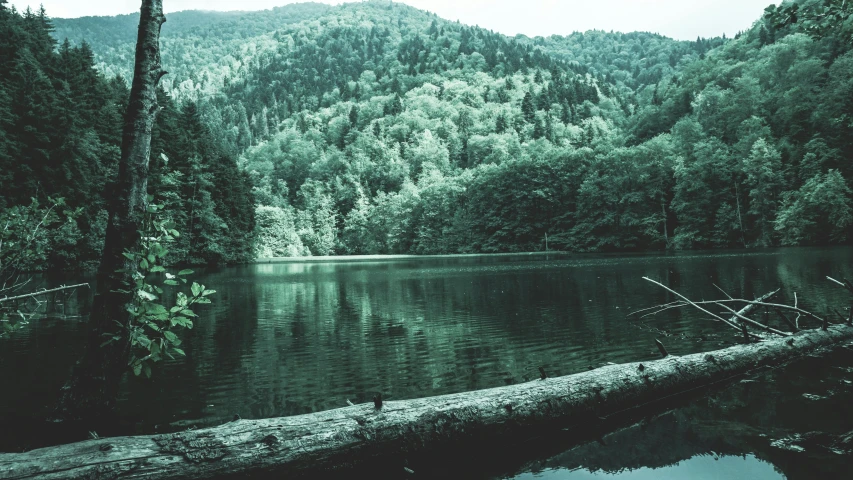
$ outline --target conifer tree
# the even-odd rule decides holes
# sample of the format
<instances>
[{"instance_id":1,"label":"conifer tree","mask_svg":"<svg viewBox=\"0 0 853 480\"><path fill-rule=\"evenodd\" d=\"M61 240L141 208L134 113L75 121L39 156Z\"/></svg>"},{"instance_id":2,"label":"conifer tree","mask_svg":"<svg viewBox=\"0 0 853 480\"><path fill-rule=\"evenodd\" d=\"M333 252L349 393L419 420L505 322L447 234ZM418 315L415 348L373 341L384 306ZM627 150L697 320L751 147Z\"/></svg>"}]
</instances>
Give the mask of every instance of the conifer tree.
<instances>
[{"instance_id":1,"label":"conifer tree","mask_svg":"<svg viewBox=\"0 0 853 480\"><path fill-rule=\"evenodd\" d=\"M526 122L531 124L534 123L535 119L536 108L534 104L533 96L529 90L525 95L522 101L521 108L522 114Z\"/></svg>"}]
</instances>

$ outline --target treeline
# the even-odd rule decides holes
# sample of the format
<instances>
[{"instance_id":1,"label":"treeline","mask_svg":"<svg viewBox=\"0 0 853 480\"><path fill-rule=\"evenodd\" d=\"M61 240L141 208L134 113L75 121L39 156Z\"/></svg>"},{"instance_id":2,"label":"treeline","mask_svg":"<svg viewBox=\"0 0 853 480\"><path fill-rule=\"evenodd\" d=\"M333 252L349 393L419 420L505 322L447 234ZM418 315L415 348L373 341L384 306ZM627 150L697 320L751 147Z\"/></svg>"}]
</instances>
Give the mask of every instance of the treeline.
<instances>
[{"instance_id":1,"label":"treeline","mask_svg":"<svg viewBox=\"0 0 853 480\"><path fill-rule=\"evenodd\" d=\"M68 41L58 44L51 34L54 28L44 9L19 13L0 0L0 186L0 216L51 204L61 198L63 215L51 215L52 223L41 227L40 248L48 253L22 269L73 268L93 265L100 257L107 220L107 208L119 160L123 117L129 91L122 77L106 78L95 69L92 50L85 42L73 47ZM160 163L152 163L151 193L165 198L183 238L171 258L177 262L209 263L247 260L250 256L252 232L254 228L252 199L247 176L237 170L235 159L216 148L210 132L202 125L190 104L179 110L164 92L153 153Z\"/></svg>"}]
</instances>

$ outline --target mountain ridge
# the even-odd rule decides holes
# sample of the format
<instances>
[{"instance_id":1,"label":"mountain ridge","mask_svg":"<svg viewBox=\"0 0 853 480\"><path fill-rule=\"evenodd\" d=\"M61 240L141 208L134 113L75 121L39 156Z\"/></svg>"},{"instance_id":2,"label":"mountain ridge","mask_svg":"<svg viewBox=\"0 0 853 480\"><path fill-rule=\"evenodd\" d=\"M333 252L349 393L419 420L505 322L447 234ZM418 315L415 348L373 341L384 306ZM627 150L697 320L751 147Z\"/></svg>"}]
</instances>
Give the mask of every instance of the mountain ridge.
<instances>
[{"instance_id":1,"label":"mountain ridge","mask_svg":"<svg viewBox=\"0 0 853 480\"><path fill-rule=\"evenodd\" d=\"M517 252L548 248L575 251L618 251L847 243L853 236L853 212L850 189L853 119L853 55L850 48L851 6L836 0L805 0L767 9L748 31L735 37L676 42L655 34L592 32L532 39L511 37L444 19L406 5L378 2L313 7L296 5L278 11L282 21L268 14L243 14L223 23L208 15L162 42L167 75L152 151L152 188L177 195L171 184L206 184L204 199L187 186L178 196L185 215L239 219L247 205L254 204L257 223L245 246L261 257L328 254ZM221 178L243 178L250 187L235 192L210 215L200 208L218 197L216 188L194 172L215 172L219 158L236 159L241 173L223 170ZM222 223L192 221L210 254L219 246L206 238L228 238ZM85 56L96 50L114 66L130 60L119 44L79 48ZM844 22L822 22L827 7ZM182 125L193 127L194 139L186 142ZM21 95L21 85L9 84L14 95ZM32 16L21 22L45 22Z\"/></svg>"},{"instance_id":2,"label":"mountain ridge","mask_svg":"<svg viewBox=\"0 0 853 480\"><path fill-rule=\"evenodd\" d=\"M194 68L185 68L171 57L172 49L182 47L175 44L177 38L185 38L198 31L202 27L213 27L224 23L250 20L254 17L268 17L268 21L254 23L255 28L243 29L241 41L227 49L215 52L217 56L234 55L238 45L246 43L253 38L262 43L264 51L271 51L276 46L269 44L269 37L279 30L303 22L316 20L341 9L368 6L384 6L387 2L353 2L335 6L312 2L290 4L272 9L253 11L226 11L186 10L168 14L162 33L164 64L172 64L172 78L164 77L164 88L176 94L175 86L187 80L197 82L202 75L203 65L187 64ZM107 76L120 75L126 79L131 73L132 45L135 40L135 23L138 13L116 16L94 16L69 19L54 18L55 27L54 38L61 42L68 38L75 45L85 41L92 47L99 69ZM602 30L590 30L586 32L576 32L566 35L555 34L545 38L546 42L556 43L558 39L571 40L585 35L646 36L655 37L659 42L683 45L694 43L671 39L662 35L645 32L609 33ZM508 36L477 26L464 25L498 35L510 40L537 46L539 37L527 37L523 35ZM407 9L437 18L444 22L460 24L456 21L444 19L431 12L407 5L393 4L394 8ZM576 60L546 48L547 52L569 61ZM85 24L94 23L98 24L97 32ZM708 39L713 43L718 39ZM211 35L207 32L202 38ZM118 34L113 30L122 30ZM107 41L101 40L106 35ZM608 62L597 62L601 65ZM201 16L205 19L193 18ZM251 61L251 55L246 60Z\"/></svg>"}]
</instances>

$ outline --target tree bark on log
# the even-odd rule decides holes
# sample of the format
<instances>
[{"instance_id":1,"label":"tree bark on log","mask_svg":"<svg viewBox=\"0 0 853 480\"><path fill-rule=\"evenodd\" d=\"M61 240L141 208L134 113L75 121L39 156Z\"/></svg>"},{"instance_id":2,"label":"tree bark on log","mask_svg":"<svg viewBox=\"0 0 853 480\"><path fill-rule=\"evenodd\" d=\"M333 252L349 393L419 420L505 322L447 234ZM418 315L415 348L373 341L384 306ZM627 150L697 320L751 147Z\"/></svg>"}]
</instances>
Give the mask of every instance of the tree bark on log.
<instances>
[{"instance_id":1,"label":"tree bark on log","mask_svg":"<svg viewBox=\"0 0 853 480\"><path fill-rule=\"evenodd\" d=\"M134 75L124 122L119 170L110 207L103 254L98 273L97 287L90 318L91 327L84 355L72 370L71 378L61 393L56 415L59 419L78 418L92 418L113 407L121 378L128 368L130 345L126 335L120 335L126 339L102 346L106 333L110 336L120 328L126 329L131 319L126 309L132 298L133 275L138 271L136 263L122 254L126 251L139 251L140 237L138 232L148 204L147 181L152 130L159 110L156 91L159 81L166 72L161 68L159 42L161 26L165 21L162 8L162 0L142 0L135 57Z\"/></svg>"},{"instance_id":2,"label":"tree bark on log","mask_svg":"<svg viewBox=\"0 0 853 480\"><path fill-rule=\"evenodd\" d=\"M464 441L465 446L496 438L509 438L563 426L588 424L591 419L602 419L701 388L722 383L764 367L780 365L821 348L830 347L853 340L853 326L835 325L826 330L818 329L803 331L791 336L709 352L619 365L611 365L579 374L478 391L411 400L385 402L380 410L371 403L298 416L257 420L238 420L218 427L161 435L106 438L34 450L26 453L0 455L0 479L87 479L91 478L190 479L272 472L291 478L338 471L380 458L405 457L448 443Z\"/></svg>"}]
</instances>

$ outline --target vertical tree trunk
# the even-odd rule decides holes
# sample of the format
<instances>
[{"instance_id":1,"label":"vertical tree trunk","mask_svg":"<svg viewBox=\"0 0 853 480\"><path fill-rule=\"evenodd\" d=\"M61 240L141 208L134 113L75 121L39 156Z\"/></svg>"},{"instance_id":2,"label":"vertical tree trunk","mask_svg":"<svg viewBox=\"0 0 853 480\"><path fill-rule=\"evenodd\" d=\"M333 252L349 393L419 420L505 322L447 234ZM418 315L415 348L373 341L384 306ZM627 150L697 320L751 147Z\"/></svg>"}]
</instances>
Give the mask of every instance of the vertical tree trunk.
<instances>
[{"instance_id":1,"label":"vertical tree trunk","mask_svg":"<svg viewBox=\"0 0 853 480\"><path fill-rule=\"evenodd\" d=\"M738 185L739 184L735 183L736 193L736 200L738 217L740 228L742 240L743 247L746 248L747 246L745 240L743 224L741 213L741 209L739 199L739 190Z\"/></svg>"},{"instance_id":2,"label":"vertical tree trunk","mask_svg":"<svg viewBox=\"0 0 853 480\"><path fill-rule=\"evenodd\" d=\"M91 328L84 356L74 367L70 381L62 390L57 414L63 418L90 418L113 406L117 395L120 379L128 367L130 345L126 335L121 335L123 340L101 346L104 341L117 332L125 332L131 320L126 308L134 293L121 293L132 291L133 277L138 265L123 256L124 250L137 251L140 245L139 231L147 206L147 180L152 128L159 110L156 92L159 81L166 72L161 69L159 45L160 29L165 20L162 9L162 0L142 0L133 79L128 106L124 121L120 163L111 203L104 249L98 274L98 282L90 320Z\"/></svg>"}]
</instances>

